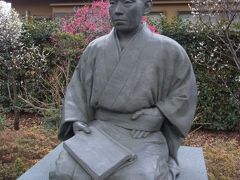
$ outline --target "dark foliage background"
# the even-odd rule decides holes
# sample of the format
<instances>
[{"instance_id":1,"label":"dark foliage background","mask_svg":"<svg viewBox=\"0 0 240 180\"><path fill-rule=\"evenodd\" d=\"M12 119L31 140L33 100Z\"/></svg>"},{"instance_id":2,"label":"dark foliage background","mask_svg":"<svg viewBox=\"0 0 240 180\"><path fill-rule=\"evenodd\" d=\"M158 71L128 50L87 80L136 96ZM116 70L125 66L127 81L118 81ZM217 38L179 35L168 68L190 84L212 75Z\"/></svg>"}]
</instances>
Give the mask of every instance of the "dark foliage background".
<instances>
[{"instance_id":1,"label":"dark foliage background","mask_svg":"<svg viewBox=\"0 0 240 180\"><path fill-rule=\"evenodd\" d=\"M198 86L198 108L194 124L198 126L203 126L208 129L229 130L239 129L240 121L240 72L232 60L231 54L220 39L214 34L207 29L202 27L201 23L196 23L194 24L188 21L177 18L170 22L163 18L158 19L153 19L152 23L156 25L161 33L174 39L182 45L186 50L192 62L196 75ZM236 44L240 44L240 35L238 31L232 31L231 35Z\"/></svg>"},{"instance_id":2,"label":"dark foliage background","mask_svg":"<svg viewBox=\"0 0 240 180\"><path fill-rule=\"evenodd\" d=\"M193 64L196 75L198 86L198 107L194 125L210 129L225 130L232 130L239 129L240 125L240 72L231 59L230 54L221 41L215 35L210 33L207 29L202 28L201 24L192 24L191 22L176 18L169 22L163 17L149 19L149 23L156 26L159 32L174 39L182 45L186 50ZM72 34L59 29L59 23L55 21L30 21L23 24L24 32L21 40L25 47L32 47L33 45L38 47L38 53L44 54L44 59L34 58L35 57L27 58L18 70L19 77L17 80L19 96L18 101L18 106L21 111L25 111L36 112L42 114L50 125L57 126L59 122L59 116L65 89L70 79L75 66L83 50L86 46L85 39L89 39L80 33ZM5 79L0 79L0 110L2 115L7 112L11 111L12 104L9 98L7 83ZM240 43L240 34L234 30L231 34L236 43ZM34 56L35 51L31 54Z\"/></svg>"}]
</instances>

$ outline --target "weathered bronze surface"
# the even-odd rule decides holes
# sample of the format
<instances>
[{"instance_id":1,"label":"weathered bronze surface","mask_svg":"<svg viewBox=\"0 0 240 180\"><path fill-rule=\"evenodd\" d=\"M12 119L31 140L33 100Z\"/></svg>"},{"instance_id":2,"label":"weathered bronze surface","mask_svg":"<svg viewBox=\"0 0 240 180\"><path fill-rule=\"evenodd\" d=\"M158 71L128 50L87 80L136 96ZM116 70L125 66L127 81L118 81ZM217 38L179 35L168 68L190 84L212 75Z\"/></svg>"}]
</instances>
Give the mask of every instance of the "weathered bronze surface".
<instances>
[{"instance_id":1,"label":"weathered bronze surface","mask_svg":"<svg viewBox=\"0 0 240 180\"><path fill-rule=\"evenodd\" d=\"M162 35L152 33L145 24L141 23L141 18L150 11L152 4L150 0L110 0L110 5L109 10L112 22L114 27L110 33L91 42L85 50L69 84L66 92L61 125L60 127L59 138L65 140L71 137L78 131L83 131L86 133L91 133L91 126L97 127L104 131L114 139L134 152L138 158L136 162L119 170L108 178L110 180L156 180L175 179L179 173L179 167L177 159L177 151L183 139L187 134L191 126L196 107L197 92L195 78L191 63L185 51L178 43L171 39ZM56 170L51 173L50 179L75 179L86 180L91 178L76 162L67 152L63 151L56 163Z\"/></svg>"}]
</instances>

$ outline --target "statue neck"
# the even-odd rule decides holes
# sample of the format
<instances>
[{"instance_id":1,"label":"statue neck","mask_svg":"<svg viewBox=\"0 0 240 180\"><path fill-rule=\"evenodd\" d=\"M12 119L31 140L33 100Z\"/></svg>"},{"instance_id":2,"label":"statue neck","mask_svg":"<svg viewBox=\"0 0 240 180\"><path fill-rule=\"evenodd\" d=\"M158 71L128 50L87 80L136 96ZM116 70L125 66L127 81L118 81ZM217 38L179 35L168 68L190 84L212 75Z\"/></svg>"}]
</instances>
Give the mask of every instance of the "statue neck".
<instances>
[{"instance_id":1,"label":"statue neck","mask_svg":"<svg viewBox=\"0 0 240 180\"><path fill-rule=\"evenodd\" d=\"M137 28L132 31L116 31L116 32L119 42L121 49L122 51L128 43L135 34L141 29L142 29L143 25L141 22Z\"/></svg>"}]
</instances>

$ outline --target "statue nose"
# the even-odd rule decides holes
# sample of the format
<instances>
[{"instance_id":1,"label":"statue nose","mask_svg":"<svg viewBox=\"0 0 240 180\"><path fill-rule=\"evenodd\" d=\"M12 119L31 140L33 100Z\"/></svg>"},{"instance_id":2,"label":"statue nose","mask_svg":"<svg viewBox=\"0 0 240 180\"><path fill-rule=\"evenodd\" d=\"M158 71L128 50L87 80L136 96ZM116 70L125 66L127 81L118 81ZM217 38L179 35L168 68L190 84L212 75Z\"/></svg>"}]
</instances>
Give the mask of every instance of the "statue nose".
<instances>
[{"instance_id":1,"label":"statue nose","mask_svg":"<svg viewBox=\"0 0 240 180\"><path fill-rule=\"evenodd\" d=\"M118 15L122 15L123 13L122 4L118 2L118 3L115 10L115 14Z\"/></svg>"}]
</instances>

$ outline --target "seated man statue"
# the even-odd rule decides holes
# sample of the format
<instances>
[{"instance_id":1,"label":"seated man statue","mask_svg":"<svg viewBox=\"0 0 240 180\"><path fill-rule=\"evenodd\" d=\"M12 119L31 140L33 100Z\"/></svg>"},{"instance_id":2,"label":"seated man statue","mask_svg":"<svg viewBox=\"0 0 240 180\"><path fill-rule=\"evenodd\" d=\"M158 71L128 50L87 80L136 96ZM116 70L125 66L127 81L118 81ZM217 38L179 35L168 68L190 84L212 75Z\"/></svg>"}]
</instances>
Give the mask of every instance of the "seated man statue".
<instances>
[{"instance_id":1,"label":"seated man statue","mask_svg":"<svg viewBox=\"0 0 240 180\"><path fill-rule=\"evenodd\" d=\"M137 160L133 163L118 170L107 179L112 180L175 180L179 173L179 167L177 157L177 151L183 139L190 129L196 108L197 94L195 77L191 63L184 49L175 41L165 36L153 33L148 29L147 25L141 22L142 16L150 12L152 4L152 0L110 0L109 10L112 23L114 27L110 33L91 42L84 51L74 73L66 92L59 135L60 140L66 140L73 136L76 132L81 131L87 133L91 133L90 125L99 128L109 135L114 139L132 151L137 155ZM49 179L61 179L88 180L92 179L64 149L60 155L56 163L56 168Z\"/></svg>"}]
</instances>

